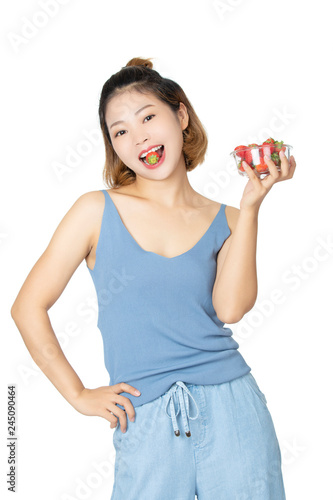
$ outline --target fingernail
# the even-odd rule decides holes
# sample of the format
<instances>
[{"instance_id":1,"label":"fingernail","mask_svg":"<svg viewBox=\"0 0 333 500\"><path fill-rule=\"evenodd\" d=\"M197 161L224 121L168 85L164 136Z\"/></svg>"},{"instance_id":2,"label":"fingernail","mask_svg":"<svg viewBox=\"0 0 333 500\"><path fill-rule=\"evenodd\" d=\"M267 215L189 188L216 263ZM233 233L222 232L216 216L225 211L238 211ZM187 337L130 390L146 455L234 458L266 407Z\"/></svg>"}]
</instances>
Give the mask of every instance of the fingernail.
<instances>
[{"instance_id":1,"label":"fingernail","mask_svg":"<svg viewBox=\"0 0 333 500\"><path fill-rule=\"evenodd\" d=\"M136 395L140 395L141 394L140 391L136 390L135 390L134 394Z\"/></svg>"},{"instance_id":2,"label":"fingernail","mask_svg":"<svg viewBox=\"0 0 333 500\"><path fill-rule=\"evenodd\" d=\"M134 422L135 418L134 420L134 417L130 417L130 421L133 422Z\"/></svg>"},{"instance_id":3,"label":"fingernail","mask_svg":"<svg viewBox=\"0 0 333 500\"><path fill-rule=\"evenodd\" d=\"M283 157L285 157L285 155L283 151L281 150L280 152L280 156Z\"/></svg>"},{"instance_id":4,"label":"fingernail","mask_svg":"<svg viewBox=\"0 0 333 500\"><path fill-rule=\"evenodd\" d=\"M271 159L266 155L264 155L264 159L267 160Z\"/></svg>"},{"instance_id":5,"label":"fingernail","mask_svg":"<svg viewBox=\"0 0 333 500\"><path fill-rule=\"evenodd\" d=\"M126 431L126 429L122 429L122 433L125 433Z\"/></svg>"}]
</instances>

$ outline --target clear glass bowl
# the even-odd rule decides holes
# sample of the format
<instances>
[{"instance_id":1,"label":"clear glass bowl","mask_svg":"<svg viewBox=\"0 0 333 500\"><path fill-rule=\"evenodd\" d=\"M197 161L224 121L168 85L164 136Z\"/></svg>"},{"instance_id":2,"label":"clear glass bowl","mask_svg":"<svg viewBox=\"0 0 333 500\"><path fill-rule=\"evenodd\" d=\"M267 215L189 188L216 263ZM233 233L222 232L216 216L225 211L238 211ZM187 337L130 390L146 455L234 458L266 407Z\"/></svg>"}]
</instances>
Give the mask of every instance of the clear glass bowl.
<instances>
[{"instance_id":1,"label":"clear glass bowl","mask_svg":"<svg viewBox=\"0 0 333 500\"><path fill-rule=\"evenodd\" d=\"M289 162L293 146L287 144L283 144L277 148L277 146L272 144L266 144L260 145L251 148L247 147L234 151L230 154L235 160L238 172L240 175L248 177L248 175L242 165L242 161L246 161L252 169L257 171L261 176L261 174L265 175L270 173L269 169L264 160L264 155L266 155L273 160L279 172L281 169L281 162L278 150L282 149Z\"/></svg>"}]
</instances>

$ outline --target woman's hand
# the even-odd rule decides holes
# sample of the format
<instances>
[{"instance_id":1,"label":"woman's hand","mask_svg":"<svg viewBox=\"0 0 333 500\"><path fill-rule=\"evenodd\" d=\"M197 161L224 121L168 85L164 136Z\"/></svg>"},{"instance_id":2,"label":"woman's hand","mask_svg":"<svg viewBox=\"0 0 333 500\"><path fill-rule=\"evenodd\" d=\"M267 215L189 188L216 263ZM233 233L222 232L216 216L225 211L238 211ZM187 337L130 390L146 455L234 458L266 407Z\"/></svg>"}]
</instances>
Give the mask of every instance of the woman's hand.
<instances>
[{"instance_id":1,"label":"woman's hand","mask_svg":"<svg viewBox=\"0 0 333 500\"><path fill-rule=\"evenodd\" d=\"M118 423L118 416L122 432L126 432L127 423L126 414L127 413L131 421L134 421L135 415L135 411L131 401L126 397L118 394L122 392L127 392L135 396L141 395L135 393L136 389L132 386L123 382L110 386L104 386L94 389L83 389L82 391L71 404L76 410L85 415L94 416L101 416L110 422L110 427L115 428ZM125 411L118 407L116 403L122 405L125 409Z\"/></svg>"},{"instance_id":2,"label":"woman's hand","mask_svg":"<svg viewBox=\"0 0 333 500\"><path fill-rule=\"evenodd\" d=\"M264 158L270 172L262 179L260 179L260 174L254 170L244 161L242 161L242 165L249 177L249 180L245 187L242 198L240 202L240 209L253 209L258 210L263 200L274 184L281 181L287 180L292 178L296 167L294 156L290 156L290 165L287 158L281 151L279 155L281 159L281 171L279 172L273 160Z\"/></svg>"}]
</instances>

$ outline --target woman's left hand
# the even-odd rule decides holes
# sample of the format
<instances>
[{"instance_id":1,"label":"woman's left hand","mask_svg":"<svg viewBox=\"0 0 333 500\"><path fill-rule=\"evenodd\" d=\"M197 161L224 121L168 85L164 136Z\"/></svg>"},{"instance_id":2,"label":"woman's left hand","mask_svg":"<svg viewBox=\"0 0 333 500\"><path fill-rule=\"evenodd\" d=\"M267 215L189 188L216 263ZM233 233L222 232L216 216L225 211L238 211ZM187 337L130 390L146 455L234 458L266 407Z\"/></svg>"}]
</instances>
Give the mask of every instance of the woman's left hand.
<instances>
[{"instance_id":1,"label":"woman's left hand","mask_svg":"<svg viewBox=\"0 0 333 500\"><path fill-rule=\"evenodd\" d=\"M296 166L295 160L293 156L290 157L290 165L287 158L281 151L279 154L281 161L281 171L278 170L273 160L269 159L265 160L270 172L262 179L260 179L260 174L253 169L244 161L242 161L242 165L249 177L249 180L245 187L242 198L240 202L240 209L250 209L258 210L263 200L274 184L281 181L287 180L292 178L294 174Z\"/></svg>"}]
</instances>

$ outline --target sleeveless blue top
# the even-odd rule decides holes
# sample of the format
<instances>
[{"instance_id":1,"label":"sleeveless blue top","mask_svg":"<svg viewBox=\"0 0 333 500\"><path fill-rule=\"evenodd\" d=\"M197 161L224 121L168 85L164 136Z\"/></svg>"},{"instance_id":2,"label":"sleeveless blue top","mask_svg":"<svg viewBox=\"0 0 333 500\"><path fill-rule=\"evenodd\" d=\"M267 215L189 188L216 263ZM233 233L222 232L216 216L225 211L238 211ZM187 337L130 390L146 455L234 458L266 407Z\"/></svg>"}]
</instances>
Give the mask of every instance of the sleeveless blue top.
<instances>
[{"instance_id":1,"label":"sleeveless blue top","mask_svg":"<svg viewBox=\"0 0 333 500\"><path fill-rule=\"evenodd\" d=\"M212 291L216 276L217 254L230 233L225 214L225 204L221 204L220 209L206 232L191 249L177 256L170 258L145 250L137 243L125 226L111 197L106 190L101 190L106 196L99 237L96 249L96 259L94 269L88 268L96 289L98 304L98 327L103 337L104 361L110 377L109 385L125 382L140 390L141 396L134 396L126 392L120 393L131 401L134 407L147 403L162 395L178 380L191 384L220 384L244 375L251 370L238 350L239 345L232 337L232 332L217 316L212 304ZM125 409L122 405L117 404L121 409Z\"/></svg>"}]
</instances>

